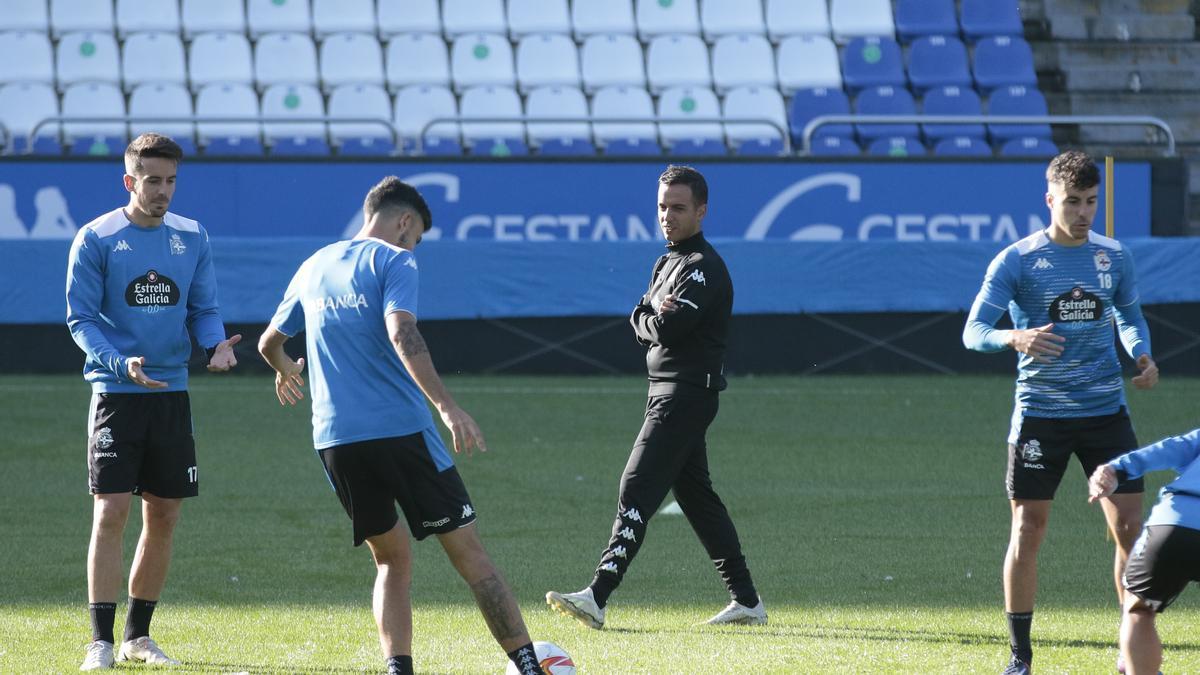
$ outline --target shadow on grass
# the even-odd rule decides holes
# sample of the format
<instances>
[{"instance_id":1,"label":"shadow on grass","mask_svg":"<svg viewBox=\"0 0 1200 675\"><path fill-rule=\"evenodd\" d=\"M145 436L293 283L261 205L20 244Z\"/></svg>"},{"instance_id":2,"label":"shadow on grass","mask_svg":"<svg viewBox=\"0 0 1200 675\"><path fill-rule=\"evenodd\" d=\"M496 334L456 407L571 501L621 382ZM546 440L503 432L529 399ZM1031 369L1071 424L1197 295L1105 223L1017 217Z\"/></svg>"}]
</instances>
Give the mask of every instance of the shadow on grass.
<instances>
[{"instance_id":1,"label":"shadow on grass","mask_svg":"<svg viewBox=\"0 0 1200 675\"><path fill-rule=\"evenodd\" d=\"M272 675L280 673L291 673L303 675L363 673L361 669L341 667L320 667L291 665L269 666L200 661L188 661L179 666L171 668L171 672L218 673L245 673L249 675ZM148 671L153 669L146 667Z\"/></svg>"}]
</instances>

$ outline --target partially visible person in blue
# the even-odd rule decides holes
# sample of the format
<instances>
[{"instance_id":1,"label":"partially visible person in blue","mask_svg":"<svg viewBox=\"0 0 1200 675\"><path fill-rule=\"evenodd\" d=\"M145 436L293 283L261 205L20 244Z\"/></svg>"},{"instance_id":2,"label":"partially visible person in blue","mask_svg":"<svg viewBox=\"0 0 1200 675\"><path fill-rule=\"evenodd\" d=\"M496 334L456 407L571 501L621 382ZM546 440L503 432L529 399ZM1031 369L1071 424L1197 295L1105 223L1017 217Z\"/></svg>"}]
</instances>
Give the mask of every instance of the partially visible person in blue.
<instances>
[{"instance_id":1,"label":"partially visible person in blue","mask_svg":"<svg viewBox=\"0 0 1200 675\"><path fill-rule=\"evenodd\" d=\"M217 290L207 233L196 221L168 212L183 151L170 137L149 133L134 139L126 149L124 185L130 196L129 204L103 215L80 229L71 247L66 286L67 324L75 341L85 353L84 377L93 390L88 421L89 488L95 499L87 567L92 636L81 671L113 667L116 600L123 575L122 554L123 533L134 493L141 496L143 527L129 576L129 606L124 639L114 659L175 666L179 662L165 655L148 633L151 618L164 586L171 557L173 534L184 498L198 495L198 475L187 384L192 338L207 351L209 371L225 372L237 364L233 348L241 336L226 337L217 302Z\"/></svg>"},{"instance_id":2,"label":"partially visible person in blue","mask_svg":"<svg viewBox=\"0 0 1200 675\"><path fill-rule=\"evenodd\" d=\"M417 190L392 175L369 190L364 203L364 226L354 239L327 245L302 263L288 287L278 310L259 342L259 351L276 372L276 396L282 405L296 404L302 397L304 359L293 361L283 348L288 339L303 329L310 363L314 444L330 481L352 523L354 546L367 542L377 566L373 603L379 636L389 675L412 674L411 549L408 532L419 541L435 534L458 572L466 580L493 635L522 675L542 674L514 595L485 550L475 527L476 512L452 459L436 430L425 397L434 404L452 436L455 451L487 450L480 428L449 394L436 371L417 324L418 265L412 252L432 223L431 211ZM398 501L406 519L401 523L395 507Z\"/></svg>"},{"instance_id":3,"label":"partially visible person in blue","mask_svg":"<svg viewBox=\"0 0 1200 675\"><path fill-rule=\"evenodd\" d=\"M1125 590L1124 612L1120 633L1120 646L1126 674L1137 675L1158 673L1162 661L1162 644L1155 627L1155 614L1163 612L1182 592L1190 582L1200 582L1200 428L1182 435L1168 438L1099 466L1092 475L1089 484L1089 502L1095 502L1109 496L1122 481L1143 476L1152 471L1171 469L1180 475L1162 489L1158 503L1153 508L1126 568L1123 581Z\"/></svg>"},{"instance_id":4,"label":"partially visible person in blue","mask_svg":"<svg viewBox=\"0 0 1200 675\"><path fill-rule=\"evenodd\" d=\"M1006 484L1012 518L1003 576L1011 653L1006 675L1029 674L1033 656L1030 637L1037 578L1037 554L1044 537L1054 494L1073 454L1077 456L1087 477L1099 465L1139 446L1127 411L1120 363L1115 349L1112 324L1115 320L1122 344L1141 372L1131 380L1137 388L1150 389L1158 382L1158 369L1151 355L1150 336L1140 308L1132 255L1120 242L1091 231L1097 209L1100 175L1095 162L1083 152L1069 151L1056 156L1048 165L1046 201L1051 217L1050 226L1002 250L991 263L962 333L965 347L986 353L1012 349L1019 353L1014 412L1009 433ZM1123 604L1122 572L1140 528L1143 481L1130 478L1100 502L1115 543L1114 576L1118 599ZM1001 331L994 326L1007 311L1015 328Z\"/></svg>"}]
</instances>

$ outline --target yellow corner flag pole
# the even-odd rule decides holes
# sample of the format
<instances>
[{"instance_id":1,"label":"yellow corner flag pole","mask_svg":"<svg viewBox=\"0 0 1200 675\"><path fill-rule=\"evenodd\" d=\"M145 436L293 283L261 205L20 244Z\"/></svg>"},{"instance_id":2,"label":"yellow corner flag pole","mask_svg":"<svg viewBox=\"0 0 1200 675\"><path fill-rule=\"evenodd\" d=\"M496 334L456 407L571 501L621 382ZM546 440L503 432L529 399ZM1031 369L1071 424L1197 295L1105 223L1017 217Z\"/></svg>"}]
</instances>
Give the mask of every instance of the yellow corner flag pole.
<instances>
[{"instance_id":1,"label":"yellow corner flag pole","mask_svg":"<svg viewBox=\"0 0 1200 675\"><path fill-rule=\"evenodd\" d=\"M1110 238L1114 238L1114 216L1113 212L1114 190L1114 158L1111 156L1105 156L1105 220L1106 236Z\"/></svg>"}]
</instances>

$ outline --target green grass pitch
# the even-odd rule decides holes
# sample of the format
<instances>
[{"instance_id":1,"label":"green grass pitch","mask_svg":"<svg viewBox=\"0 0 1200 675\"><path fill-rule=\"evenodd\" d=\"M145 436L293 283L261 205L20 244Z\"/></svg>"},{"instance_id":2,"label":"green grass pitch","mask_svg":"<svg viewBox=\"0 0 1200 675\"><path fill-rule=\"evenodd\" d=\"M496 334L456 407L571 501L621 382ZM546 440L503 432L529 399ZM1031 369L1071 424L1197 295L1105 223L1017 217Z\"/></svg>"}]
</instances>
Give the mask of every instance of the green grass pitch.
<instances>
[{"instance_id":1,"label":"green grass pitch","mask_svg":"<svg viewBox=\"0 0 1200 675\"><path fill-rule=\"evenodd\" d=\"M696 627L728 600L717 576L682 516L658 516L650 523L648 542L609 606L607 629L592 632L549 611L541 598L547 589L574 591L587 582L611 526L618 478L641 420L645 384L638 378L449 377L449 388L483 427L491 452L458 461L479 512L483 540L514 587L534 639L555 641L569 651L583 673L996 673L1007 658L999 568L1007 541L1008 509L1003 492L1004 436L1011 407L1012 382L1006 377L878 377L734 378L709 437L714 482L732 512L771 620L767 627ZM309 410L279 408L268 377L195 375L191 388L203 494L185 505L167 588L152 633L189 673L377 673L382 664L369 605L373 569L368 551L350 546L350 529L311 449ZM91 506L87 495L84 444L88 388L78 377L0 377L0 533L0 673L66 673L76 670L89 637L84 570ZM1082 472L1074 467L1061 487L1041 556L1039 601L1034 630L1038 673L1111 673L1115 662L1118 614L1111 584L1111 553L1098 508L1086 504ZM415 659L419 673L501 673L506 662L435 541L414 547ZM1147 442L1196 427L1200 380L1172 379L1167 371L1158 390L1128 393L1139 438ZM1160 619L1168 672L1200 672L1200 589L1192 588ZM135 514L127 531L127 565L140 523ZM1150 480L1147 509L1166 473Z\"/></svg>"}]
</instances>

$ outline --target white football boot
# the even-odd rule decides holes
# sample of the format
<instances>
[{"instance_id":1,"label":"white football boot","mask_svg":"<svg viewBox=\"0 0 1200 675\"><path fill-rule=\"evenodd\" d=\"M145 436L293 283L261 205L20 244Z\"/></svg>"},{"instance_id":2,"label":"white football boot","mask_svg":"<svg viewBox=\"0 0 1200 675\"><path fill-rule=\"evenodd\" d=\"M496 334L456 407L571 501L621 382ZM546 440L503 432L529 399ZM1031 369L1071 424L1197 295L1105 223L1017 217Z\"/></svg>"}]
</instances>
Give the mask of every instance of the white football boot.
<instances>
[{"instance_id":1,"label":"white football boot","mask_svg":"<svg viewBox=\"0 0 1200 675\"><path fill-rule=\"evenodd\" d=\"M109 642L101 640L95 640L88 645L85 658L80 668L81 671L88 671L113 668L114 662L114 654L113 656L114 645Z\"/></svg>"},{"instance_id":2,"label":"white football boot","mask_svg":"<svg viewBox=\"0 0 1200 675\"><path fill-rule=\"evenodd\" d=\"M141 662L151 665L158 665L173 666L180 665L179 661L168 657L161 649L154 640L147 636L143 636L122 643L116 661L132 661Z\"/></svg>"},{"instance_id":3,"label":"white football boot","mask_svg":"<svg viewBox=\"0 0 1200 675\"><path fill-rule=\"evenodd\" d=\"M591 587L578 592L561 594L557 592L551 591L546 594L546 600L548 605L555 610L563 614L574 618L589 628L602 629L605 621L605 610L597 605Z\"/></svg>"},{"instance_id":4,"label":"white football boot","mask_svg":"<svg viewBox=\"0 0 1200 675\"><path fill-rule=\"evenodd\" d=\"M720 612L703 623L710 625L724 625L728 624L745 625L765 625L768 621L767 613L760 596L757 606L749 607L733 601Z\"/></svg>"}]
</instances>

